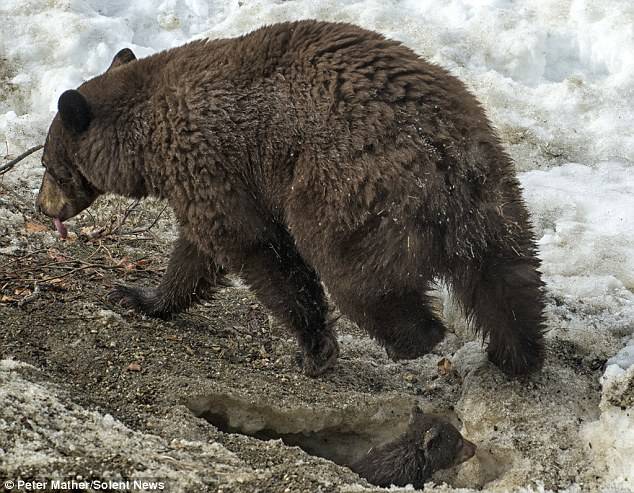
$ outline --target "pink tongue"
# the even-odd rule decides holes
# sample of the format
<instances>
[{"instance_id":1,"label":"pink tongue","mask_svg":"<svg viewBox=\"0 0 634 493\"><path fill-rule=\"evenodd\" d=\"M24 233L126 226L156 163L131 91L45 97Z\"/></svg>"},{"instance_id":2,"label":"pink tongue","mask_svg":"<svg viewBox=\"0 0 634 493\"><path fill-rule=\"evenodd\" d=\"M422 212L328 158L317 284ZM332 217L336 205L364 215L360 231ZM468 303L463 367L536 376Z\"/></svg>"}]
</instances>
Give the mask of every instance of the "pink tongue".
<instances>
[{"instance_id":1,"label":"pink tongue","mask_svg":"<svg viewBox=\"0 0 634 493\"><path fill-rule=\"evenodd\" d=\"M61 238L65 239L66 238L68 233L66 227L63 223L59 218L54 218L54 225L59 234L60 234Z\"/></svg>"}]
</instances>

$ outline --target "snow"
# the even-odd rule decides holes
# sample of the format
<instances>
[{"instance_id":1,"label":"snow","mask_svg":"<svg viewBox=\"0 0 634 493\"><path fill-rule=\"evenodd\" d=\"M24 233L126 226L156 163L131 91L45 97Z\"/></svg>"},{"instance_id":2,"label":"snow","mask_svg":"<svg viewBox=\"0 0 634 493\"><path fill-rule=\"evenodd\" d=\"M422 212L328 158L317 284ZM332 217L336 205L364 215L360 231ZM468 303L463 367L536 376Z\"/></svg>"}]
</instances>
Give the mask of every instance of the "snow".
<instances>
[{"instance_id":1,"label":"snow","mask_svg":"<svg viewBox=\"0 0 634 493\"><path fill-rule=\"evenodd\" d=\"M162 1L86 0L2 0L0 9L0 140L13 156L43 140L59 94L106 69L117 50L128 46L140 57L198 38L234 36L272 22L308 18L353 22L401 40L423 56L442 65L467 82L482 101L516 163L534 221L549 295L549 319L554 331L565 332L588 344L602 344L601 334L621 339L621 347L613 348L602 383L604 396L598 421L585 427L598 458L608 461L606 477L618 484L624 477L634 478L632 411L608 404L611 382L631 381L634 359L634 71L634 2L628 0L447 0L443 2L428 0L166 0ZM40 172L37 154L5 178L26 178L35 190Z\"/></svg>"},{"instance_id":2,"label":"snow","mask_svg":"<svg viewBox=\"0 0 634 493\"><path fill-rule=\"evenodd\" d=\"M615 355L608 360L608 367L604 376L607 377L609 369L615 367L614 370L625 370L631 367L634 367L634 338L629 341L629 342L624 348Z\"/></svg>"},{"instance_id":3,"label":"snow","mask_svg":"<svg viewBox=\"0 0 634 493\"><path fill-rule=\"evenodd\" d=\"M634 339L629 347L621 351L616 357L611 359L601 380L602 386L602 399L600 405L601 414L599 420L591 423L582 428L581 433L583 439L588 441L594 453L596 464L606 471L605 477L611 479L612 486L626 489L631 487L631 480L634 470Z\"/></svg>"}]
</instances>

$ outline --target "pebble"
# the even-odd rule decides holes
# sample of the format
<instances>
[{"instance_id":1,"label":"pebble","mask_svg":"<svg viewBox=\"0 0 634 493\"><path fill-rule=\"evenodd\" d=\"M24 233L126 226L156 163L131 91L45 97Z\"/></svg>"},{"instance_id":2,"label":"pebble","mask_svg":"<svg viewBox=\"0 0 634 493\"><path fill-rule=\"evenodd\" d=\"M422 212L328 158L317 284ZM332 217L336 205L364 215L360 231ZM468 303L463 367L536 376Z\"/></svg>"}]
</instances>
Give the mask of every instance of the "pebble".
<instances>
[{"instance_id":1,"label":"pebble","mask_svg":"<svg viewBox=\"0 0 634 493\"><path fill-rule=\"evenodd\" d=\"M407 373L403 375L403 379L407 382L410 383L416 383L418 380L417 376L415 374L411 373Z\"/></svg>"}]
</instances>

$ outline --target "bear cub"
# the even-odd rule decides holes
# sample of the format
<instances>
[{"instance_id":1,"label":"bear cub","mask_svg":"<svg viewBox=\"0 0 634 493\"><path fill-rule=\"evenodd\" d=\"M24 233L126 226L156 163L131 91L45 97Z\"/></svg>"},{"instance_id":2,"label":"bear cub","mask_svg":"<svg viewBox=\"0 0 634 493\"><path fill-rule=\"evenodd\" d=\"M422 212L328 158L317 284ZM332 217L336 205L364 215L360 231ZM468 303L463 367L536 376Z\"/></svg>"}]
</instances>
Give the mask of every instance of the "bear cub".
<instances>
[{"instance_id":1,"label":"bear cub","mask_svg":"<svg viewBox=\"0 0 634 493\"><path fill-rule=\"evenodd\" d=\"M543 360L544 302L534 237L514 168L478 101L457 78L397 42L351 24L304 21L269 25L238 38L197 41L138 60L128 48L119 52L106 72L61 95L46 141L42 160L45 172L36 204L64 235L64 222L92 204L101 193L113 193L134 198L152 196L166 200L174 210L180 231L165 274L157 288L117 286L111 298L150 316L169 317L223 287L228 272L242 276L261 300L297 337L304 373L315 377L334 365L339 351L322 285L326 286L337 308L384 346L393 360L415 358L429 352L443 337L445 326L434 312L428 292L437 279L448 283L475 328L488 342L489 359L510 375L522 375L539 368Z\"/></svg>"},{"instance_id":2,"label":"bear cub","mask_svg":"<svg viewBox=\"0 0 634 493\"><path fill-rule=\"evenodd\" d=\"M455 427L440 417L424 414L416 405L411 413L407 430L399 437L393 441L369 450L367 454L349 467L372 484L389 489L390 485L403 486L411 484L417 489L422 489L435 471L452 467L468 460L475 455L476 445L465 439Z\"/></svg>"}]
</instances>

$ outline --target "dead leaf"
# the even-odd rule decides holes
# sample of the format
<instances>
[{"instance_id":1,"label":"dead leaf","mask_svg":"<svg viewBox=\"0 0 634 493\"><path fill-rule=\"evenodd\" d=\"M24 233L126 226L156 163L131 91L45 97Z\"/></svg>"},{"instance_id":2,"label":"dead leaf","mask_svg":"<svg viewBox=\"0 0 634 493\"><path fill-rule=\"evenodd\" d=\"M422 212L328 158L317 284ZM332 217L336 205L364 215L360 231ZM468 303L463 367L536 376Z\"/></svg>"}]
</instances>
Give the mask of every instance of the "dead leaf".
<instances>
[{"instance_id":1,"label":"dead leaf","mask_svg":"<svg viewBox=\"0 0 634 493\"><path fill-rule=\"evenodd\" d=\"M140 364L136 362L134 362L129 364L126 370L132 372L140 372L141 370L142 369Z\"/></svg>"},{"instance_id":2,"label":"dead leaf","mask_svg":"<svg viewBox=\"0 0 634 493\"><path fill-rule=\"evenodd\" d=\"M78 236L75 232L69 231L66 237L64 238L59 237L61 238L59 239L67 243L73 243L77 241L78 237Z\"/></svg>"},{"instance_id":3,"label":"dead leaf","mask_svg":"<svg viewBox=\"0 0 634 493\"><path fill-rule=\"evenodd\" d=\"M27 233L32 233L45 232L50 230L49 226L42 224L38 222L30 221L26 221L25 224L25 229Z\"/></svg>"},{"instance_id":4,"label":"dead leaf","mask_svg":"<svg viewBox=\"0 0 634 493\"><path fill-rule=\"evenodd\" d=\"M105 232L106 228L101 226L85 226L80 228L80 235L86 237L90 239L94 239L99 237Z\"/></svg>"},{"instance_id":5,"label":"dead leaf","mask_svg":"<svg viewBox=\"0 0 634 493\"><path fill-rule=\"evenodd\" d=\"M19 299L12 296L6 295L2 295L0 298L0 303L9 303L17 301Z\"/></svg>"},{"instance_id":6,"label":"dead leaf","mask_svg":"<svg viewBox=\"0 0 634 493\"><path fill-rule=\"evenodd\" d=\"M441 376L445 376L451 373L453 369L453 366L451 362L448 358L443 357L443 358L439 360L437 364L438 368L438 372Z\"/></svg>"},{"instance_id":7,"label":"dead leaf","mask_svg":"<svg viewBox=\"0 0 634 493\"><path fill-rule=\"evenodd\" d=\"M59 250L53 249L49 249L48 251L48 255L50 259L55 261L58 262L63 262L67 260L67 259Z\"/></svg>"}]
</instances>

